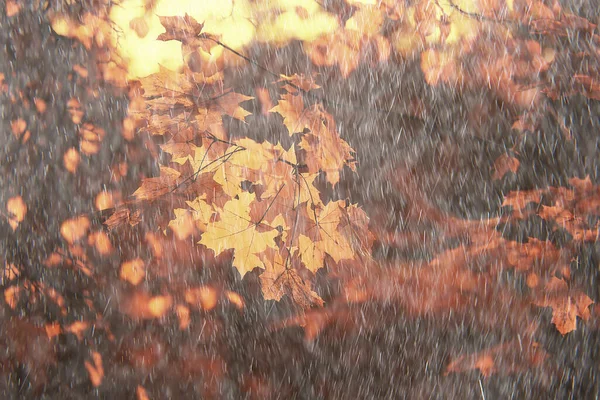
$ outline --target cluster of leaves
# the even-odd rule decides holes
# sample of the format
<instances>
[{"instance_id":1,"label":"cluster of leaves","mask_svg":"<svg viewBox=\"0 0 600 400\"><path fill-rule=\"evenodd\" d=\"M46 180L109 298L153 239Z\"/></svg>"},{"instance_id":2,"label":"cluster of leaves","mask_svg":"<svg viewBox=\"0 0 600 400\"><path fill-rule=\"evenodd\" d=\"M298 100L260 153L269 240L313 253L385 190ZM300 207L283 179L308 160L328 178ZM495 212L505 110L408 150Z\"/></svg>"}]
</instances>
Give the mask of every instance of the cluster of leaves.
<instances>
[{"instance_id":1,"label":"cluster of leaves","mask_svg":"<svg viewBox=\"0 0 600 400\"><path fill-rule=\"evenodd\" d=\"M600 94L597 82L599 72L594 68L576 72L565 81L549 79L554 65L580 65L598 63L597 54L589 47L600 43L598 35L594 34L595 25L585 19L566 12L555 2L551 7L543 1L531 0L506 1L502 0L467 0L458 2L422 0L408 3L384 0L375 5L357 4L343 7L346 12L340 14L342 28L322 36L307 44L306 49L313 62L318 65L338 66L343 76L348 77L364 59L374 65L389 60L392 54L405 58L420 57L421 68L427 82L432 86L448 85L458 90L487 86L505 101L526 108L539 104L542 92L553 98L580 93L597 100ZM565 42L573 40L577 38L581 51L564 52Z\"/></svg>"},{"instance_id":2,"label":"cluster of leaves","mask_svg":"<svg viewBox=\"0 0 600 400\"><path fill-rule=\"evenodd\" d=\"M485 375L540 365L548 356L533 336L539 322L532 317L534 309L551 307L552 321L562 335L577 329L577 318L588 320L592 301L572 277L571 265L578 246L598 240L599 189L588 180L571 179L571 186L507 193L503 206L511 210L503 217L473 222L446 215L418 195L422 190L398 172L390 178L422 221L431 225L436 240L448 242L430 261L387 264L370 256L374 237L387 246L422 245L424 232L370 231L367 213L351 202L329 199L320 188L340 183L342 169L355 170L354 151L340 136L334 120L314 93L318 86L313 77L298 75L277 77L277 105L262 100L263 112L290 134L283 142L240 137L234 126L243 124L250 113L240 104L254 100L229 88L221 65L203 65L220 38L203 32L203 25L187 17L160 17L166 31L157 39L181 41L185 67L179 71L164 69L130 85L130 114L122 124L124 139L133 139L137 127L159 140L164 162L157 177L144 179L132 201L119 209L107 222L112 229L125 220L133 226L143 220L138 204L165 205L172 211L167 226L178 239L197 239L205 265L227 259L242 277L257 269L264 299L281 300L285 295L303 310L324 304L315 287L315 275L322 267L341 278L342 293L328 308L314 310L281 324L304 324L307 336L313 337L332 321L365 319L351 305L369 302L400 304L405 315L471 315L489 329L501 326L520 337L478 354L457 357L446 369L448 373L477 368ZM24 363L39 388L47 381L46 368L55 364L54 340L72 335L80 341L96 339L102 332L113 344L123 339L115 357L146 376L149 369L170 370L172 375L210 377L223 380L224 360L186 345L182 349L169 348L172 330L164 338L148 332L115 340L113 326L106 322L110 301L101 303L98 293L110 291L120 312L136 320L160 319L168 322L173 309L181 330L194 329L198 313L204 317L224 304L243 311L244 299L231 288L178 281L175 265L150 269L143 255L116 251L109 232L97 231L88 217L68 215L46 248L53 248L61 236L65 244L47 257L31 260L21 244L26 234L48 221L33 189L13 192L2 200L5 232L12 234L10 248L16 256L6 262L2 280L5 310L12 318L0 340L11 351L0 363L11 370ZM597 99L594 70L573 76L576 84L569 87L541 85L521 98L514 97L527 85L539 82L538 72L550 71L560 55L531 37L518 37L508 26L487 20L505 18L500 6L483 3L475 11L429 2L401 3L385 0L377 6L360 6L351 15L341 16L345 27L304 47L315 64L338 67L345 78L366 61L373 66L395 55L421 52L421 67L429 84L480 84L488 78L500 98L524 106L541 93L551 98L580 93ZM62 123L73 133L59 150L63 157L54 168L72 176L108 148L106 139L119 128L96 123L87 102L97 98L99 89L89 83L89 74L124 86L126 76L111 62L89 70L77 64L62 81L87 93L62 93ZM17 151L28 147L32 156L49 141L35 129L38 114L49 116L46 107L56 107L53 79L39 93L33 84L21 92L13 90L16 72L0 74L0 91L13 105L23 103L27 112L10 121L7 133ZM520 21L535 35L582 33L594 37L591 24L534 2L527 6L512 1L511 15L526 14ZM51 19L54 32L79 40L85 49L99 51L110 31L106 21L89 13L79 18L55 13ZM497 227L532 217L543 219L554 232L568 232L573 242L562 247L530 236L524 243L508 240ZM168 244L167 235L146 232L145 240L150 258L167 265L166 247L177 253L183 240ZM105 371L102 349L92 346L83 364L93 387L101 387ZM59 322L41 327L15 315L24 306L46 310L49 303ZM496 159L494 180L518 171L520 165L513 152ZM115 288L89 254L121 261ZM222 326L206 317L198 335L206 343L222 332ZM526 282L521 294L498 278L507 270ZM114 198L102 191L96 199L96 209L112 208ZM76 293L77 305L63 290L65 282L85 288ZM127 162L112 166L112 180L127 175ZM474 26L494 25L494 35L476 36ZM512 49L501 59L491 52L502 45ZM530 113L517 122L515 129L529 128ZM25 45L13 46L17 58L28 52ZM19 14L19 4L9 0L10 13ZM581 64L594 55L589 52L574 59ZM147 398L144 387L137 386L137 398ZM74 303L81 311L73 321ZM39 158L52 159L51 149ZM46 279L35 279L33 271Z\"/></svg>"},{"instance_id":3,"label":"cluster of leaves","mask_svg":"<svg viewBox=\"0 0 600 400\"><path fill-rule=\"evenodd\" d=\"M39 396L44 387L58 388L55 380L60 353L56 343L72 335L81 340L68 349L73 352L82 342L82 333L98 313L94 306L97 293L91 270L81 245L91 227L89 219L72 215L89 210L94 206L93 196L112 186L110 182L110 163L124 157L127 146L120 136L120 126L126 110L126 94L110 86L99 84L118 70L113 53L108 50L111 25L107 16L108 4L96 1L96 8L89 2L21 2L9 0L0 2L0 23L4 27L0 39L0 101L3 111L0 131L3 145L0 166L2 172L0 198L0 234L3 239L0 245L0 290L2 301L0 308L0 341L6 350L0 363L1 391L7 397ZM106 234L101 230L89 233L88 241L102 256L114 251ZM77 362L67 357L62 359L64 367L74 370L84 369L72 365ZM96 206L103 202L103 195L98 195ZM88 346L78 350L85 357ZM112 141L110 154L106 141ZM78 42L62 36L77 38ZM110 119L99 116L111 115Z\"/></svg>"},{"instance_id":4,"label":"cluster of leaves","mask_svg":"<svg viewBox=\"0 0 600 400\"><path fill-rule=\"evenodd\" d=\"M170 164L162 166L159 177L145 179L134 195L136 201L151 201L166 196L177 198L182 207L174 207L175 218L168 225L181 240L195 233L200 235L199 243L219 255L229 250L233 251L233 265L242 276L256 268L261 269L262 290L266 299L280 300L286 293L301 309L324 303L312 286L313 275L330 261L331 268L345 260L356 260L369 255L372 242L368 229L368 217L358 206L342 200L324 200L314 183L321 174L333 187L340 181L340 172L346 167L354 171L353 149L339 136L333 119L319 103L308 104L309 92L319 86L311 78L295 75L290 77L284 76L276 83L284 92L270 112L280 114L292 140L290 148L266 140L259 142L247 137L231 139L224 126L228 118L243 121L249 113L239 104L252 99L225 86L222 70L208 76L203 71L195 72L189 65L180 72L165 69L140 80L139 91L146 105L135 114L150 134L163 136L162 152L170 155ZM160 17L167 33L159 35L158 40L181 40L184 59L196 51L203 56L218 39L202 31L203 25L187 15L183 17ZM115 226L123 215L117 213L107 223Z\"/></svg>"}]
</instances>

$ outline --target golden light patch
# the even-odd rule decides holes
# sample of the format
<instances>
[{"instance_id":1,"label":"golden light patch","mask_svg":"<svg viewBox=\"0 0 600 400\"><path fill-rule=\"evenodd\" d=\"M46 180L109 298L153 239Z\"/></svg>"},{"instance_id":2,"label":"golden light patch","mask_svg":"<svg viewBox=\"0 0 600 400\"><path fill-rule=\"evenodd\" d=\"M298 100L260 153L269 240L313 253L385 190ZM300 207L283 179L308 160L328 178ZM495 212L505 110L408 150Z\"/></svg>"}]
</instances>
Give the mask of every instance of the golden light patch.
<instances>
[{"instance_id":1,"label":"golden light patch","mask_svg":"<svg viewBox=\"0 0 600 400\"><path fill-rule=\"evenodd\" d=\"M165 315L172 305L172 296L156 296L151 298L148 304L148 309L155 318L159 318Z\"/></svg>"},{"instance_id":2,"label":"golden light patch","mask_svg":"<svg viewBox=\"0 0 600 400\"><path fill-rule=\"evenodd\" d=\"M111 10L110 18L118 27L119 37L118 41L120 54L128 63L128 73L130 78L137 78L149 75L159 70L159 64L171 70L176 70L183 66L182 47L178 41L157 41L156 38L166 31L159 21L159 16L183 16L187 14L200 23L204 23L203 31L220 37L221 42L238 51L253 41L284 44L294 39L311 41L323 34L333 32L339 25L337 16L327 13L317 2L310 0L277 0L266 2L247 0L230 0L205 2L198 8L196 0L157 0L151 13L146 13L145 0L125 0ZM216 44L211 49L211 63L223 58L224 49ZM231 62L239 62L239 57L230 57ZM68 27L62 30L68 31Z\"/></svg>"},{"instance_id":3,"label":"golden light patch","mask_svg":"<svg viewBox=\"0 0 600 400\"><path fill-rule=\"evenodd\" d=\"M145 265L144 261L139 258L130 261L124 262L121 266L120 274L120 278L124 280L129 282L134 285L138 285L146 276Z\"/></svg>"},{"instance_id":4,"label":"golden light patch","mask_svg":"<svg viewBox=\"0 0 600 400\"><path fill-rule=\"evenodd\" d=\"M111 208L114 206L113 194L112 192L102 191L96 196L95 201L95 205L97 210L103 210Z\"/></svg>"},{"instance_id":5,"label":"golden light patch","mask_svg":"<svg viewBox=\"0 0 600 400\"><path fill-rule=\"evenodd\" d=\"M102 255L108 255L113 252L113 247L109 237L104 231L99 231L90 235L88 239L88 244L95 247L98 252Z\"/></svg>"},{"instance_id":6,"label":"golden light patch","mask_svg":"<svg viewBox=\"0 0 600 400\"><path fill-rule=\"evenodd\" d=\"M214 288L206 286L200 286L202 287L191 288L185 291L185 299L188 304L200 306L203 310L212 310L216 306L218 299L217 297L218 293Z\"/></svg>"},{"instance_id":7,"label":"golden light patch","mask_svg":"<svg viewBox=\"0 0 600 400\"><path fill-rule=\"evenodd\" d=\"M9 214L9 223L12 229L16 230L19 224L23 221L25 216L27 212L27 205L20 196L16 196L9 199L6 206L7 210Z\"/></svg>"},{"instance_id":8,"label":"golden light patch","mask_svg":"<svg viewBox=\"0 0 600 400\"><path fill-rule=\"evenodd\" d=\"M73 244L81 239L86 235L90 225L90 220L86 217L82 216L78 217L64 221L62 225L60 230L63 237L69 244Z\"/></svg>"}]
</instances>

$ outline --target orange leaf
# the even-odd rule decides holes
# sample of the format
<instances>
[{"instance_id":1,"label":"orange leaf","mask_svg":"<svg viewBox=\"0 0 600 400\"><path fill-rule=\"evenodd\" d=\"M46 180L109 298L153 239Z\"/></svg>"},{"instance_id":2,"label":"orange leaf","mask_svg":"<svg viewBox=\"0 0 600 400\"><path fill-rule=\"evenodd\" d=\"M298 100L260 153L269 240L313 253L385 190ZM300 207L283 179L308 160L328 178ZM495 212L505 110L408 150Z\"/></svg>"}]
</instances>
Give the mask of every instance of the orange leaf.
<instances>
[{"instance_id":1,"label":"orange leaf","mask_svg":"<svg viewBox=\"0 0 600 400\"><path fill-rule=\"evenodd\" d=\"M594 303L588 296L581 292L571 292L567 284L564 280L553 277L546 283L543 297L536 300L534 300L534 304L541 307L548 307L552 308L552 322L560 333L564 335L577 329L576 322L577 317L587 320L590 315L589 306Z\"/></svg>"},{"instance_id":2,"label":"orange leaf","mask_svg":"<svg viewBox=\"0 0 600 400\"><path fill-rule=\"evenodd\" d=\"M94 387L98 387L102 382L104 375L104 371L103 367L102 358L99 353L94 351L92 355L93 364L88 361L84 362L85 367L89 373L91 382Z\"/></svg>"}]
</instances>

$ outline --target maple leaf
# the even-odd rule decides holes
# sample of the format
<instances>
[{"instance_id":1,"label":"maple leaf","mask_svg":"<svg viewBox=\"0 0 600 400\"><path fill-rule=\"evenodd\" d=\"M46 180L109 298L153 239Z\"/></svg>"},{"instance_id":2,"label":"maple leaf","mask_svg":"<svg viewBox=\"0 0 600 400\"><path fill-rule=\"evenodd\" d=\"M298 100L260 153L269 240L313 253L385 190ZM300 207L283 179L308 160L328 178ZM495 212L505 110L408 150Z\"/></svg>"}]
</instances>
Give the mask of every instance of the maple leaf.
<instances>
[{"instance_id":1,"label":"maple leaf","mask_svg":"<svg viewBox=\"0 0 600 400\"><path fill-rule=\"evenodd\" d=\"M364 210L363 210L355 204L350 204L343 208L344 211L337 230L346 238L355 252L359 251L365 255L370 255L371 249L374 242L375 238L369 227L369 218Z\"/></svg>"},{"instance_id":2,"label":"maple leaf","mask_svg":"<svg viewBox=\"0 0 600 400\"><path fill-rule=\"evenodd\" d=\"M202 231L208 230L208 225L214 212L213 209L205 200L207 196L204 194L191 201L186 201L186 203L191 209L186 209L180 208L174 209L175 219L171 220L168 225L174 232L178 239L182 240L193 234L196 228Z\"/></svg>"},{"instance_id":3,"label":"maple leaf","mask_svg":"<svg viewBox=\"0 0 600 400\"><path fill-rule=\"evenodd\" d=\"M295 74L291 76L287 76L283 74L280 74L281 79L278 80L278 82L289 82L282 87L290 94L298 94L299 90L306 92L312 90L321 88L315 81L312 77L306 77L302 74Z\"/></svg>"},{"instance_id":4,"label":"maple leaf","mask_svg":"<svg viewBox=\"0 0 600 400\"><path fill-rule=\"evenodd\" d=\"M328 182L335 186L339 181L339 172L346 165L355 171L355 163L352 156L353 150L337 133L334 120L331 116L316 105L304 109L304 102L301 96L288 93L281 96L277 106L273 107L270 111L277 112L284 117L284 123L291 137L295 133L304 132L306 128L311 132L303 134L299 147L306 152L306 163L311 173L315 173L321 171L326 173Z\"/></svg>"},{"instance_id":5,"label":"maple leaf","mask_svg":"<svg viewBox=\"0 0 600 400\"><path fill-rule=\"evenodd\" d=\"M178 98L188 96L199 96L204 88L221 84L223 76L219 73L209 76L202 73L194 72L188 69L184 69L182 73L170 70L159 64L159 71L146 77L139 79L144 91L144 97L173 98Z\"/></svg>"},{"instance_id":6,"label":"maple leaf","mask_svg":"<svg viewBox=\"0 0 600 400\"><path fill-rule=\"evenodd\" d=\"M580 291L576 292L570 291L566 281L553 276L545 285L543 296L534 300L534 304L540 307L552 307L552 322L560 333L564 335L577 329L576 319L579 317L586 321L590 316L589 306L594 303L589 297Z\"/></svg>"},{"instance_id":7,"label":"maple leaf","mask_svg":"<svg viewBox=\"0 0 600 400\"><path fill-rule=\"evenodd\" d=\"M352 170L356 169L355 162L352 155L354 151L344 140L340 138L334 130L321 123L319 129L303 136L300 143L300 147L307 152L305 161L308 166L310 172L316 172L321 171L325 173L327 181L334 186L339 182L340 176L340 172L344 166L349 166Z\"/></svg>"},{"instance_id":8,"label":"maple leaf","mask_svg":"<svg viewBox=\"0 0 600 400\"><path fill-rule=\"evenodd\" d=\"M204 25L203 23L199 23L192 17L186 13L183 17L179 16L159 16L159 20L166 30L166 32L161 34L157 37L157 40L166 41L174 40L181 41L183 45L194 47L199 47L209 53L211 48L214 44L211 40L213 36L202 32Z\"/></svg>"},{"instance_id":9,"label":"maple leaf","mask_svg":"<svg viewBox=\"0 0 600 400\"><path fill-rule=\"evenodd\" d=\"M167 193L176 187L180 176L180 172L169 167L161 166L160 169L160 177L148 178L143 179L141 187L136 190L133 195L138 200L153 200Z\"/></svg>"},{"instance_id":10,"label":"maple leaf","mask_svg":"<svg viewBox=\"0 0 600 400\"><path fill-rule=\"evenodd\" d=\"M278 102L277 106L273 107L269 112L276 112L283 116L284 120L283 122L291 136L295 133L301 132L306 128L311 128L312 124L305 114L304 103L302 96L299 94L294 95L294 94L289 93L281 96Z\"/></svg>"},{"instance_id":11,"label":"maple leaf","mask_svg":"<svg viewBox=\"0 0 600 400\"><path fill-rule=\"evenodd\" d=\"M222 88L222 75L218 73L208 77L201 73L197 73L187 69L179 73L160 67L159 72L141 79L147 109L138 114L147 121L148 129L152 135L163 135L170 133L177 142L184 142L194 138L196 132L202 132L210 130L219 131L214 126L222 124L222 116L227 115L233 118L243 121L249 113L238 104L253 98ZM189 128L194 129L188 133Z\"/></svg>"},{"instance_id":12,"label":"maple leaf","mask_svg":"<svg viewBox=\"0 0 600 400\"><path fill-rule=\"evenodd\" d=\"M329 255L337 262L346 259L350 259L354 258L355 254L348 240L338 229L340 222L345 216L345 211L343 207L344 201L338 201L328 203L319 209L313 210L308 204L303 210L303 222L298 223L299 232L303 232L298 237L299 256L306 268L314 272L323 267L324 263L325 254Z\"/></svg>"},{"instance_id":13,"label":"maple leaf","mask_svg":"<svg viewBox=\"0 0 600 400\"><path fill-rule=\"evenodd\" d=\"M233 267L237 268L243 278L246 273L257 267L264 269L264 262L257 256L268 248L277 248L274 240L279 234L278 230L268 227L264 227L252 221L249 213L251 204L255 199L254 193L240 192L237 197L227 202L222 209L216 210L221 218L217 221L209 224L199 243L213 250L217 255L227 249L234 249Z\"/></svg>"},{"instance_id":14,"label":"maple leaf","mask_svg":"<svg viewBox=\"0 0 600 400\"><path fill-rule=\"evenodd\" d=\"M260 277L263 294L266 300L274 300L279 301L284 295L288 295L300 308L307 309L316 306L323 307L323 301L319 295L312 290L310 282L308 282L300 276L294 267L298 268L298 265L292 265L295 261L290 257L283 255L277 250L268 249L263 256L265 266L265 270L261 273Z\"/></svg>"}]
</instances>

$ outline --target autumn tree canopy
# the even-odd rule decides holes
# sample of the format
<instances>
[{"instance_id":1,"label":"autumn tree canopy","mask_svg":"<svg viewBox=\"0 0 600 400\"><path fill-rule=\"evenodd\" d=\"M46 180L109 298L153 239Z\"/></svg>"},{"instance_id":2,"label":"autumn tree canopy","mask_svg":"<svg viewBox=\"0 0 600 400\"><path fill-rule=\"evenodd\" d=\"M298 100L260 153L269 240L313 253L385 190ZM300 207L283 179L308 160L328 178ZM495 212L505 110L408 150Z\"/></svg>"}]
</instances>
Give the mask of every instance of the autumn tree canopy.
<instances>
[{"instance_id":1,"label":"autumn tree canopy","mask_svg":"<svg viewBox=\"0 0 600 400\"><path fill-rule=\"evenodd\" d=\"M523 0L400 1L232 2L227 10L158 1L88 2L34 2L30 8L11 0L1 1L5 61L0 62L0 94L5 108L2 207L3 256L1 341L8 350L0 363L5 393L64 395L59 376L72 373L80 393L103 395L126 392L140 399L180 396L268 398L311 391L315 397L342 398L348 389L309 373L310 385L277 366L278 361L329 369L329 362L313 360L315 342L326 355L341 352L369 365L380 339L398 326L433 326L415 334L441 341L451 325L458 333L443 355L426 351L442 384L475 377L483 395L482 377L501 381L535 373L536 385L549 394L566 390L551 385L561 374L549 337L568 341L582 331L597 334L599 201L596 120L600 98L597 26L558 2ZM394 351L406 355L421 344L403 344ZM380 382L369 393L397 394L400 388L378 389ZM429 374L410 393L424 394ZM346 337L366 343L354 353ZM291 339L297 355L281 354ZM469 177L485 189L467 190ZM28 23L37 16L44 22L40 30ZM374 373L393 379L394 371Z\"/></svg>"}]
</instances>

